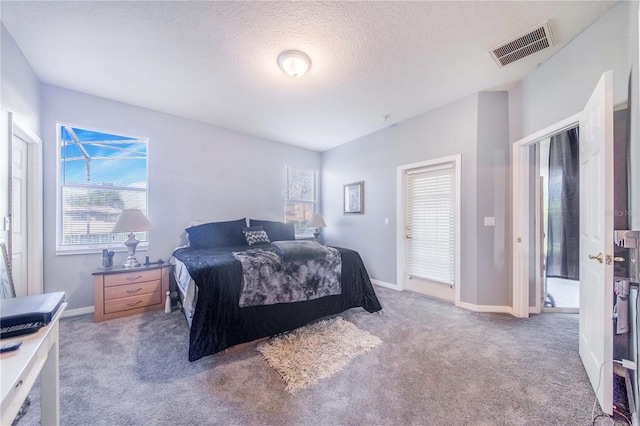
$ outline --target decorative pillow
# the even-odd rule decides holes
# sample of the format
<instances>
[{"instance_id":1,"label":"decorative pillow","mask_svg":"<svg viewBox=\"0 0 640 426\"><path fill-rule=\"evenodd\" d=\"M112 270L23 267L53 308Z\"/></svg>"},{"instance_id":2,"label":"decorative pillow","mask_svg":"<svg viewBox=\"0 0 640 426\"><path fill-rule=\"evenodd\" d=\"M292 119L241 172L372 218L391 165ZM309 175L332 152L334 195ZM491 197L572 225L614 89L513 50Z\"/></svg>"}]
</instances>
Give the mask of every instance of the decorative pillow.
<instances>
[{"instance_id":1,"label":"decorative pillow","mask_svg":"<svg viewBox=\"0 0 640 426\"><path fill-rule=\"evenodd\" d=\"M214 248L219 247L245 245L246 241L244 237L243 230L246 226L246 218L233 221L208 223L191 227L186 229L189 238L189 242L192 247L199 248Z\"/></svg>"},{"instance_id":2,"label":"decorative pillow","mask_svg":"<svg viewBox=\"0 0 640 426\"><path fill-rule=\"evenodd\" d=\"M282 222L275 221L259 220L250 219L250 227L258 226L262 226L271 241L295 240L295 227L294 223L290 223L286 224Z\"/></svg>"},{"instance_id":3,"label":"decorative pillow","mask_svg":"<svg viewBox=\"0 0 640 426\"><path fill-rule=\"evenodd\" d=\"M243 229L243 233L246 239L247 245L252 245L264 243L269 243L271 242L268 237L267 233L264 231L262 226L256 226L252 227Z\"/></svg>"}]
</instances>

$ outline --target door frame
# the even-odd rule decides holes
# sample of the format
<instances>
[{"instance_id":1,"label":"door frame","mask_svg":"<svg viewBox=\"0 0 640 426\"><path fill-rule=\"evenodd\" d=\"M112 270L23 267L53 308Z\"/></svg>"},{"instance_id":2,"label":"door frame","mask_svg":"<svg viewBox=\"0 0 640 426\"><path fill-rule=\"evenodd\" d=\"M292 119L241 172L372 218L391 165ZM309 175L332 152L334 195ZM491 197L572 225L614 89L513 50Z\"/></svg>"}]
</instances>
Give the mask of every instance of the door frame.
<instances>
[{"instance_id":1,"label":"door frame","mask_svg":"<svg viewBox=\"0 0 640 426\"><path fill-rule=\"evenodd\" d=\"M454 303L457 307L461 305L460 294L461 296L461 248L460 244L461 236L461 154L454 155L402 165L397 167L397 207L396 211L397 217L396 239L397 267L397 279L398 289L402 291L406 289L406 203L406 172L412 169L430 166L445 163L454 163L456 180L456 187L455 208L457 213L455 223L455 268Z\"/></svg>"},{"instance_id":2,"label":"door frame","mask_svg":"<svg viewBox=\"0 0 640 426\"><path fill-rule=\"evenodd\" d=\"M539 141L579 125L580 113L577 113L513 143L512 148L512 177L513 185L512 208L512 233L513 237L512 248L513 269L512 274L513 289L512 314L520 318L527 318L530 312L529 299L529 292L530 252L537 249L531 246L529 235L529 228L531 219L529 198L530 192L530 147ZM536 309L535 304L531 309Z\"/></svg>"},{"instance_id":3,"label":"door frame","mask_svg":"<svg viewBox=\"0 0 640 426\"><path fill-rule=\"evenodd\" d=\"M27 212L28 241L27 258L29 277L27 284L28 295L44 293L43 250L43 195L42 160L42 140L32 131L28 127L21 125L12 112L8 112L9 144L8 167L9 173L8 180L9 192L8 209L9 215L12 210L12 156L13 138L18 137L27 143L27 180L27 201L28 205ZM11 246L12 232L8 231L8 245L9 255L11 255L12 245Z\"/></svg>"}]
</instances>

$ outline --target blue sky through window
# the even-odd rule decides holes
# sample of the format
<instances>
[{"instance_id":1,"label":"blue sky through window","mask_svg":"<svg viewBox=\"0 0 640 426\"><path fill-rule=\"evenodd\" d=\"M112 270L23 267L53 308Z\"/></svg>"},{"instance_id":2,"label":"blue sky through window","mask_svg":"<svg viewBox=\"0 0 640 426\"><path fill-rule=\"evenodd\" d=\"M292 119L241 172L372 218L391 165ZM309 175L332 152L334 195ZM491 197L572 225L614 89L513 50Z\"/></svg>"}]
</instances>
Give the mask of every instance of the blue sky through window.
<instances>
[{"instance_id":1,"label":"blue sky through window","mask_svg":"<svg viewBox=\"0 0 640 426\"><path fill-rule=\"evenodd\" d=\"M60 130L62 173L63 183L69 184L113 185L117 186L146 188L147 170L147 144L145 140L139 140L134 138L61 125ZM75 134L75 139L71 133Z\"/></svg>"}]
</instances>

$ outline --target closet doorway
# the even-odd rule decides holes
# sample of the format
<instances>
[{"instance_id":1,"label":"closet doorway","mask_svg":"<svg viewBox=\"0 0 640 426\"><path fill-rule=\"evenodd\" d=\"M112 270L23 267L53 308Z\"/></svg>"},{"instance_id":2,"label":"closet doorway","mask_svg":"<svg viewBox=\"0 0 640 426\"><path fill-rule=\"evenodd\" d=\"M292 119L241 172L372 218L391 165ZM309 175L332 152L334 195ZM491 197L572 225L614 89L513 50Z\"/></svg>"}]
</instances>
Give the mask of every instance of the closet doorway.
<instances>
[{"instance_id":1,"label":"closet doorway","mask_svg":"<svg viewBox=\"0 0 640 426\"><path fill-rule=\"evenodd\" d=\"M580 217L579 139L578 128L574 127L542 140L537 144L538 184L536 191L538 198L537 220L540 260L540 283L538 296L543 311L577 313L579 309L580 295L579 267Z\"/></svg>"}]
</instances>

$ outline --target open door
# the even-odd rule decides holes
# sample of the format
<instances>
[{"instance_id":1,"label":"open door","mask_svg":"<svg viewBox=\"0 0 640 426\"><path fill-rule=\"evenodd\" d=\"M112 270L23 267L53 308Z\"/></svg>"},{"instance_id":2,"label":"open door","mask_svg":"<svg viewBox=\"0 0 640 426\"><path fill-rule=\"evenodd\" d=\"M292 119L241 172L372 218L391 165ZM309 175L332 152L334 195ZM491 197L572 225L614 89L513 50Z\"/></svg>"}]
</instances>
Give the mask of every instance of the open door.
<instances>
[{"instance_id":1,"label":"open door","mask_svg":"<svg viewBox=\"0 0 640 426\"><path fill-rule=\"evenodd\" d=\"M612 93L612 73L609 71L603 74L592 94L581 116L579 137L580 143L580 306L579 329L579 353L603 412L611 415L613 411L613 368L612 364L613 342L613 187L613 116Z\"/></svg>"}]
</instances>

